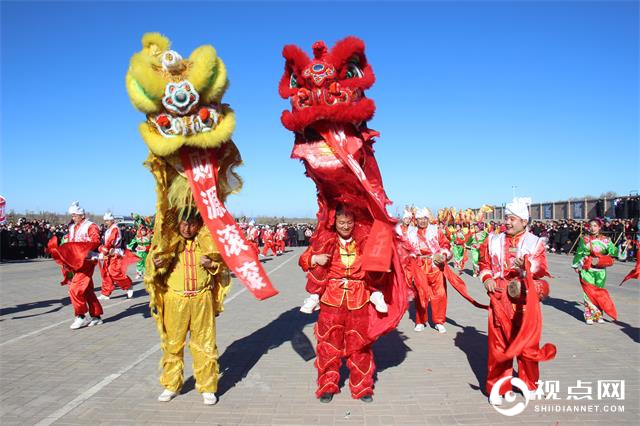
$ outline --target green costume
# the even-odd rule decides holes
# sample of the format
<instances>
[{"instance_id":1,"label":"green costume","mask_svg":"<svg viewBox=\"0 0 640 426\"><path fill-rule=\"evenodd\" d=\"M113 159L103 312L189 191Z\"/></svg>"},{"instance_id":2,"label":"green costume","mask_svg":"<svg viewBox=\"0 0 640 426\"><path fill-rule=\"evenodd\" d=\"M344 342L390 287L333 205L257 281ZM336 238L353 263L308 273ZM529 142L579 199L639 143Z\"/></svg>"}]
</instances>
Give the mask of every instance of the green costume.
<instances>
[{"instance_id":1,"label":"green costume","mask_svg":"<svg viewBox=\"0 0 640 426\"><path fill-rule=\"evenodd\" d=\"M486 239L488 235L488 232L484 230L477 232L472 232L471 235L466 244L467 248L471 254L471 258L473 266L473 271L475 277L479 272L479 263L480 247Z\"/></svg>"},{"instance_id":2,"label":"green costume","mask_svg":"<svg viewBox=\"0 0 640 426\"><path fill-rule=\"evenodd\" d=\"M582 268L587 257L602 256L618 257L618 249L608 237L601 235L594 236L588 235L580 237L572 265L573 268ZM582 269L579 273L582 280L591 285L601 288L605 287L607 273L605 268L592 268L586 270ZM584 314L585 320L590 320L597 321L602 317L602 313L591 301L583 291L584 302L585 302Z\"/></svg>"},{"instance_id":3,"label":"green costume","mask_svg":"<svg viewBox=\"0 0 640 426\"><path fill-rule=\"evenodd\" d=\"M144 276L145 272L145 262L151 246L151 238L148 236L141 236L137 235L127 246L127 248L135 253L140 259L137 263L136 267L137 273L137 277L140 278Z\"/></svg>"}]
</instances>

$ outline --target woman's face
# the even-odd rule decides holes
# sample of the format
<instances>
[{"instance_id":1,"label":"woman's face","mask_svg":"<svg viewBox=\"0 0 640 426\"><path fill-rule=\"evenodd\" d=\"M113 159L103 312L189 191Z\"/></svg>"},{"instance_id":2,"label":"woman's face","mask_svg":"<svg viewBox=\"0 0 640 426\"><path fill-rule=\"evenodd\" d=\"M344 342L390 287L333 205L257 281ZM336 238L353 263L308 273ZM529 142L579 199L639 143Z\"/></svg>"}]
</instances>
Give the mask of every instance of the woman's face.
<instances>
[{"instance_id":1,"label":"woman's face","mask_svg":"<svg viewBox=\"0 0 640 426\"><path fill-rule=\"evenodd\" d=\"M601 228L599 222L595 221L590 221L589 224L589 230L592 235L596 235L600 232Z\"/></svg>"}]
</instances>

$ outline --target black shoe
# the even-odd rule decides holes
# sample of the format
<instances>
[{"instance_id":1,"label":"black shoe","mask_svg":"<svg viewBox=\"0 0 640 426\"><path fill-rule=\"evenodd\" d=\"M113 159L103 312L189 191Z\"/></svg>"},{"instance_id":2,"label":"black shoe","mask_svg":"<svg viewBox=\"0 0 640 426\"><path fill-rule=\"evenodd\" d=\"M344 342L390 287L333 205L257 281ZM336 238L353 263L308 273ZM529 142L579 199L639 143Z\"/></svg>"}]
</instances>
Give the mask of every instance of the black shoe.
<instances>
[{"instance_id":1,"label":"black shoe","mask_svg":"<svg viewBox=\"0 0 640 426\"><path fill-rule=\"evenodd\" d=\"M328 403L332 401L333 395L332 393L323 393L320 397L319 399L321 403Z\"/></svg>"},{"instance_id":2,"label":"black shoe","mask_svg":"<svg viewBox=\"0 0 640 426\"><path fill-rule=\"evenodd\" d=\"M373 399L371 395L366 395L362 397L361 396L360 400L366 403L370 403L374 400Z\"/></svg>"}]
</instances>

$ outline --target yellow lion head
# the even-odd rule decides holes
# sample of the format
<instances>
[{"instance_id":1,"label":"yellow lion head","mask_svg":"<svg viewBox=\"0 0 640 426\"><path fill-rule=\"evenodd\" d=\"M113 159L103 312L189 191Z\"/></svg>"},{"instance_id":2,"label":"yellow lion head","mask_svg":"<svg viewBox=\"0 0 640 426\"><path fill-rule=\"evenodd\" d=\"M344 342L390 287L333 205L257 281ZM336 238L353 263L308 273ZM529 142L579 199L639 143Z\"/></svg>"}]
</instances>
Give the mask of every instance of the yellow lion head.
<instances>
[{"instance_id":1,"label":"yellow lion head","mask_svg":"<svg viewBox=\"0 0 640 426\"><path fill-rule=\"evenodd\" d=\"M201 148L216 148L230 139L235 127L235 117L233 111L228 105L219 103L228 86L226 67L211 44L197 47L186 60L177 52L170 49L170 40L159 33L147 33L142 38L142 50L132 56L126 76L126 87L130 98L135 108L147 115L147 120L139 126L139 130L150 151L155 155L164 157L172 154L185 145Z\"/></svg>"}]
</instances>

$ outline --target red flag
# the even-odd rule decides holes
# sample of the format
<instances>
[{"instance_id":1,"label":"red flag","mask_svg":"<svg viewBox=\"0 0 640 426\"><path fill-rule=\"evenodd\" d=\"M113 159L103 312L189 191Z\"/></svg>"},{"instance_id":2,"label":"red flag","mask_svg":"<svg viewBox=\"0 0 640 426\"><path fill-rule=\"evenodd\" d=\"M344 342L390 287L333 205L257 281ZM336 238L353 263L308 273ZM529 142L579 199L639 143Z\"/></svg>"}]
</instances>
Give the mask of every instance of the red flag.
<instances>
[{"instance_id":1,"label":"red flag","mask_svg":"<svg viewBox=\"0 0 640 426\"><path fill-rule=\"evenodd\" d=\"M625 282L628 280L633 279L640 279L640 250L638 250L637 253L635 268L628 273L624 278L620 284L620 287ZM640 249L640 245L637 241L633 241L633 242L636 246L637 249Z\"/></svg>"},{"instance_id":2,"label":"red flag","mask_svg":"<svg viewBox=\"0 0 640 426\"><path fill-rule=\"evenodd\" d=\"M202 150L189 147L185 147L180 150L180 157L198 209L212 237L220 249L220 253L228 267L234 272L236 276L252 293L255 297L262 300L275 295L279 292L273 287L258 258L257 254L246 240L243 233L218 196L217 191L219 163L213 150Z\"/></svg>"},{"instance_id":3,"label":"red flag","mask_svg":"<svg viewBox=\"0 0 640 426\"><path fill-rule=\"evenodd\" d=\"M4 197L0 196L0 224L1 224L5 223L6 219L5 209L6 207L6 200Z\"/></svg>"},{"instance_id":4,"label":"red flag","mask_svg":"<svg viewBox=\"0 0 640 426\"><path fill-rule=\"evenodd\" d=\"M393 235L392 228L382 221L375 220L370 230L368 239L365 245L364 253L362 262L364 269L370 271L387 272L390 267L391 258L393 250Z\"/></svg>"}]
</instances>

